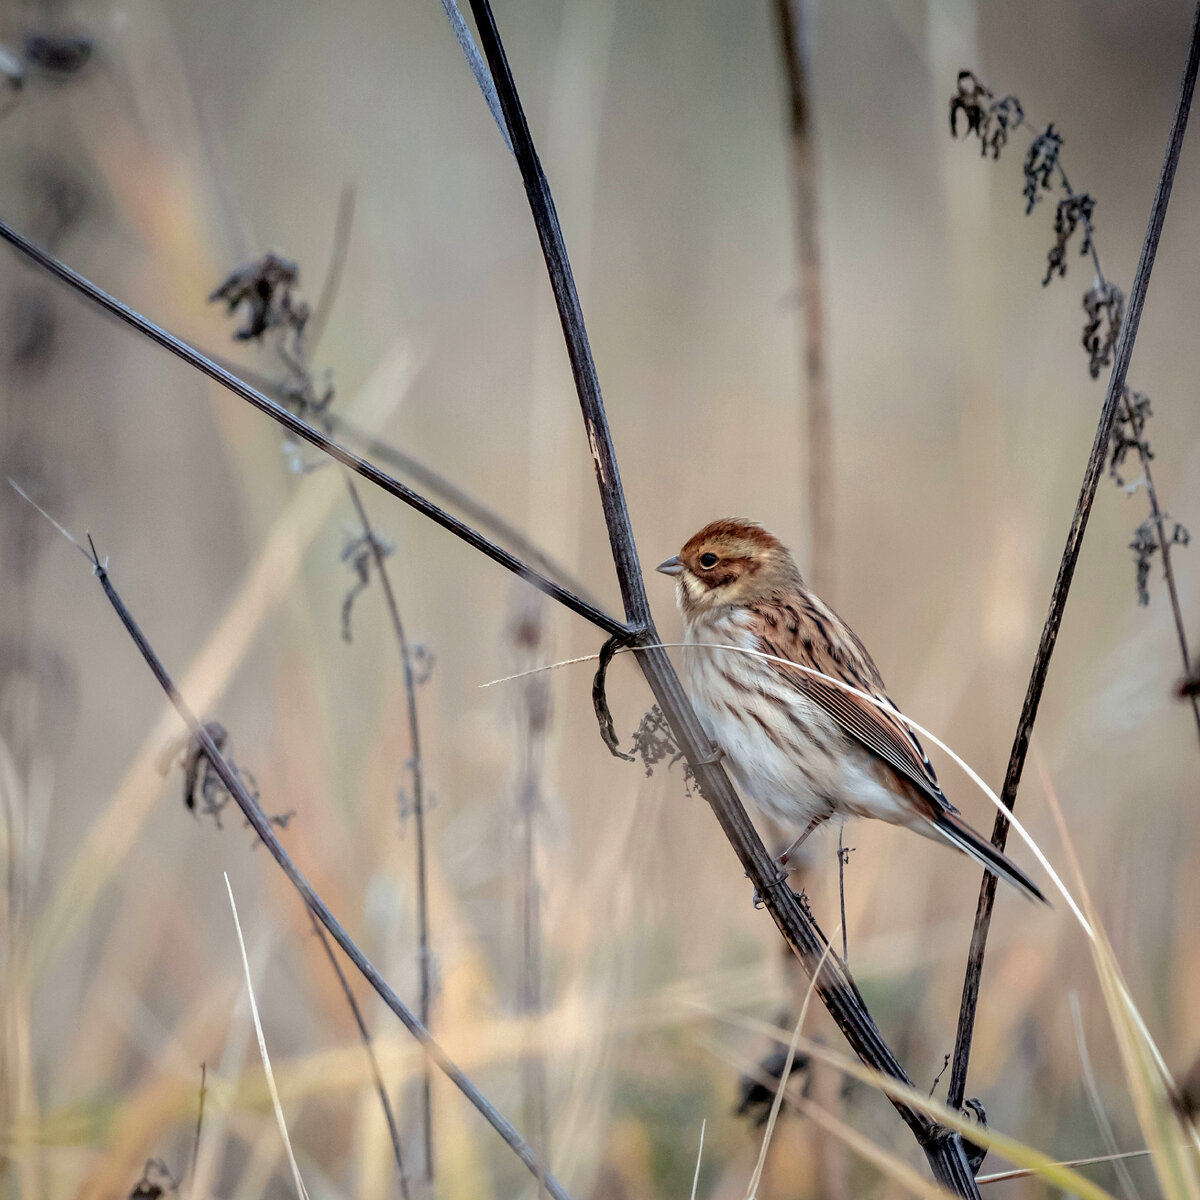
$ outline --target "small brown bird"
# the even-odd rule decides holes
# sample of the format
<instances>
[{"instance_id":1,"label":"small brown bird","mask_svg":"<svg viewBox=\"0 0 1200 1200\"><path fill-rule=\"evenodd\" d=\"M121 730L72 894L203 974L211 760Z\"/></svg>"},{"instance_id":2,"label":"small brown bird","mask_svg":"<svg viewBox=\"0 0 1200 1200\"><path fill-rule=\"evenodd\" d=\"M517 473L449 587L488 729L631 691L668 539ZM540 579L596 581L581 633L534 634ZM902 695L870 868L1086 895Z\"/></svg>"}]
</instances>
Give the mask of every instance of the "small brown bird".
<instances>
[{"instance_id":1,"label":"small brown bird","mask_svg":"<svg viewBox=\"0 0 1200 1200\"><path fill-rule=\"evenodd\" d=\"M1042 893L1022 870L969 826L943 795L932 766L914 734L897 716L874 661L852 630L806 586L787 548L757 523L731 517L708 524L657 569L677 579L677 600L684 622L683 673L701 724L725 757L735 783L770 817L801 832L779 861L782 866L814 829L831 816L868 816L904 826L929 837L948 841L1030 896L1045 901ZM792 665L815 669L877 699L882 708Z\"/></svg>"}]
</instances>

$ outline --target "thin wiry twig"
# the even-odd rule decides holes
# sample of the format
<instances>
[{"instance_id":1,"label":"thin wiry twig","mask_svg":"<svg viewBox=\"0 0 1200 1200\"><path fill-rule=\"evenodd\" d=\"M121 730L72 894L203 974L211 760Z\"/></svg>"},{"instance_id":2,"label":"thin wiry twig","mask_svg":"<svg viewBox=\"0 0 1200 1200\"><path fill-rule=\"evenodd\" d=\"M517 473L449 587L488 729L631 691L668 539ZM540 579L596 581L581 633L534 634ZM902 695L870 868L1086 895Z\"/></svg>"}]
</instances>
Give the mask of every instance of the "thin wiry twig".
<instances>
[{"instance_id":1,"label":"thin wiry twig","mask_svg":"<svg viewBox=\"0 0 1200 1200\"><path fill-rule=\"evenodd\" d=\"M805 380L808 441L808 490L807 513L811 538L809 576L816 591L827 598L832 594L834 555L834 464L832 416L824 349L824 319L816 143L811 116L809 76L809 40L804 0L776 0L777 29L785 63L789 97L791 156L797 266L800 274L800 312L803 331L802 365Z\"/></svg>"},{"instance_id":2,"label":"thin wiry twig","mask_svg":"<svg viewBox=\"0 0 1200 1200\"><path fill-rule=\"evenodd\" d=\"M353 475L346 474L347 489L380 585L398 649L404 682L410 751L408 765L412 783L412 808L415 836L419 1001L418 1016L427 1029L431 1026L433 958L429 934L428 856L425 823L426 809L424 769L413 657L388 568L385 547L373 528ZM313 317L304 335L308 354L315 353L332 307L348 252L354 209L354 192L345 189L339 207L330 261ZM432 1092L432 1065L426 1056L422 1068L421 1095L424 1173L430 1194L435 1190L435 1170ZM307 357L300 360L305 395L312 395L314 390ZM328 423L329 410L324 408L323 415Z\"/></svg>"},{"instance_id":3,"label":"thin wiry twig","mask_svg":"<svg viewBox=\"0 0 1200 1200\"><path fill-rule=\"evenodd\" d=\"M530 1146L446 1053L424 1025L400 999L343 928L285 851L272 825L250 795L238 773L223 756L207 730L183 698L166 669L112 583L106 566L92 550L92 568L108 599L137 648L192 735L198 741L213 768L249 822L312 913L344 951L352 963L443 1072L509 1146L535 1178L544 1179L546 1188L554 1200L570 1200L569 1194L540 1161Z\"/></svg>"},{"instance_id":4,"label":"thin wiry twig","mask_svg":"<svg viewBox=\"0 0 1200 1200\"><path fill-rule=\"evenodd\" d=\"M844 818L839 824L838 851L838 872L839 902L843 951L842 958L843 964L848 967L848 946L846 922L845 889L845 869L850 851L844 845L844 837L845 823Z\"/></svg>"},{"instance_id":5,"label":"thin wiry twig","mask_svg":"<svg viewBox=\"0 0 1200 1200\"><path fill-rule=\"evenodd\" d=\"M1087 523L1108 452L1113 426L1125 389L1127 374L1179 159L1200 63L1200 4L1195 13L1187 57L1163 163L1150 212L1148 226L1114 353L1113 367L1074 514L1051 597L1049 611L1038 646L1000 797L1010 811L1014 806L1030 740ZM951 1108L958 1109L963 1101L984 958L996 891L995 876L985 873L981 886L963 988L947 1102ZM991 841L1001 851L1007 842L1008 822L998 814Z\"/></svg>"},{"instance_id":6,"label":"thin wiry twig","mask_svg":"<svg viewBox=\"0 0 1200 1200\"><path fill-rule=\"evenodd\" d=\"M480 39L494 80L548 270L581 407L625 611L629 641L639 647L638 663L671 727L677 745L687 757L699 785L764 904L813 977L827 945L772 861L703 731L654 628L611 437L580 305L553 200L538 158L488 0L470 0ZM817 992L860 1058L895 1078L909 1081L906 1073L877 1030L864 1003L837 964L820 973ZM937 1179L963 1197L979 1196L959 1139L942 1126L902 1102L893 1102L925 1152Z\"/></svg>"},{"instance_id":7,"label":"thin wiry twig","mask_svg":"<svg viewBox=\"0 0 1200 1200\"><path fill-rule=\"evenodd\" d=\"M350 239L353 192L346 191L340 205L331 258L317 310L322 322L314 328L308 307L299 294L299 266L289 263L281 285L277 271L269 275L264 267L276 268L280 260L271 254L238 270L212 295L225 298L232 282L251 280L258 319L251 322L253 340L260 340L267 329L276 332L279 357L288 374L281 388L299 412L325 424L334 393L331 385L319 396L309 359L320 341L323 322L331 310ZM425 827L424 773L412 656L386 562L387 549L372 527L352 473L346 471L345 482L361 533L351 547L359 580L343 601L343 635L349 642L351 611L355 596L368 585L372 564L383 594L399 652L405 684L410 744L409 768L412 778L412 805L416 830L418 971L420 983L419 1018L428 1029L431 1023L432 993L432 958L429 940L427 858ZM425 1176L430 1192L434 1187L434 1168L431 1065L426 1058L422 1073L422 1122ZM397 1155L397 1166L402 1179L405 1171ZM230 313L240 303L235 296Z\"/></svg>"},{"instance_id":8,"label":"thin wiry twig","mask_svg":"<svg viewBox=\"0 0 1200 1200\"><path fill-rule=\"evenodd\" d=\"M0 220L0 237L24 256L100 307L263 412L297 437L319 449L349 469L421 513L485 555L609 634L630 632L624 624L583 599L366 460L346 449L318 428L294 414L187 343L106 292Z\"/></svg>"},{"instance_id":9,"label":"thin wiry twig","mask_svg":"<svg viewBox=\"0 0 1200 1200\"><path fill-rule=\"evenodd\" d=\"M1082 253L1091 257L1096 282L1083 298L1088 319L1083 340L1093 378L1109 363L1123 319L1123 294L1104 274L1093 222L1094 202L1088 194L1075 192L1064 169L1061 154L1062 138L1051 125L1035 134L1015 96L996 101L992 92L969 71L960 72L957 95L951 101L951 131L957 136L957 111L967 112L968 133L977 133L985 151L991 148L996 159L1007 139L1008 123L1015 110L1015 124L1024 126L1035 140L1025 163L1027 212L1032 212L1042 190L1049 189L1057 178L1065 195L1058 205L1055 217L1056 244L1051 249L1043 285L1048 284L1054 275L1066 275L1066 245L1077 228L1083 227ZM1155 533L1144 538L1140 528L1131 546L1137 553L1138 587L1140 602L1149 603L1143 580L1150 570L1150 554L1161 552L1163 572L1185 675L1190 671L1191 657L1170 549L1179 541L1180 526L1168 537L1167 518L1160 505L1151 465L1153 454L1141 431L1150 406L1143 396L1140 408L1130 387L1124 387L1121 396L1110 473L1121 483L1117 470L1127 450L1136 449L1151 513L1147 523ZM1190 698L1197 732L1200 737L1200 698ZM1002 118L1003 140L997 142L988 128Z\"/></svg>"},{"instance_id":10,"label":"thin wiry twig","mask_svg":"<svg viewBox=\"0 0 1200 1200\"><path fill-rule=\"evenodd\" d=\"M416 834L419 1013L422 1024L429 1028L432 1005L432 954L429 936L427 855L425 819L424 773L415 680L411 651L390 576L386 568L383 547L375 534L353 479L348 476L349 493L372 553L400 656L404 681L409 730L410 757L409 762L412 784L412 810ZM423 1133L425 1160L425 1175L431 1189L434 1181L432 1088L430 1062L426 1059L423 1069L422 1088Z\"/></svg>"},{"instance_id":11,"label":"thin wiry twig","mask_svg":"<svg viewBox=\"0 0 1200 1200\"><path fill-rule=\"evenodd\" d=\"M1171 547L1176 539L1167 537L1165 515L1161 509L1151 467L1152 454L1146 440L1136 435L1133 440L1139 459L1145 484L1150 512L1157 534L1157 545L1162 557L1162 567L1185 675L1190 669L1191 658L1174 569L1171 560ZM1110 286L1104 275L1089 209L1082 214L1088 247L1099 287L1106 294L1110 292ZM1138 419L1135 412L1128 387L1123 387L1120 399L1121 411L1119 419L1136 432ZM1058 173L1065 191L1070 195L1074 195L1060 158L1057 162ZM1192 697L1191 702L1198 735L1200 737L1200 698Z\"/></svg>"},{"instance_id":12,"label":"thin wiry twig","mask_svg":"<svg viewBox=\"0 0 1200 1200\"><path fill-rule=\"evenodd\" d=\"M363 1043L386 1122L397 1168L398 1179L403 1200L409 1200L410 1192L403 1161L401 1138L393 1108L382 1075L371 1036L357 1000L326 933L314 915L310 912L313 928L337 977Z\"/></svg>"}]
</instances>

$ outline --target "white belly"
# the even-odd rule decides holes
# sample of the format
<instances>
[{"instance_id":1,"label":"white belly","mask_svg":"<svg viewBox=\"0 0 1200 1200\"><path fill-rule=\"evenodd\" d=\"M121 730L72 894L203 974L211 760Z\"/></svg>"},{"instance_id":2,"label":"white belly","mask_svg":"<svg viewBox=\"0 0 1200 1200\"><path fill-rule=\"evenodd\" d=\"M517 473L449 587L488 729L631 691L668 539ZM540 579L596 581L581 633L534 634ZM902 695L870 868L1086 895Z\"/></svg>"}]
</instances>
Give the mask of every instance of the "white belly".
<instances>
[{"instance_id":1,"label":"white belly","mask_svg":"<svg viewBox=\"0 0 1200 1200\"><path fill-rule=\"evenodd\" d=\"M764 659L735 650L716 648L723 645L751 649L754 644L742 617L733 614L693 625L684 636L683 673L699 718L707 734L726 754L725 764L740 791L764 813L787 827L803 828L814 817L834 814L871 816L895 823L906 823L912 808L882 784L872 754L848 734L815 702L778 677Z\"/></svg>"}]
</instances>

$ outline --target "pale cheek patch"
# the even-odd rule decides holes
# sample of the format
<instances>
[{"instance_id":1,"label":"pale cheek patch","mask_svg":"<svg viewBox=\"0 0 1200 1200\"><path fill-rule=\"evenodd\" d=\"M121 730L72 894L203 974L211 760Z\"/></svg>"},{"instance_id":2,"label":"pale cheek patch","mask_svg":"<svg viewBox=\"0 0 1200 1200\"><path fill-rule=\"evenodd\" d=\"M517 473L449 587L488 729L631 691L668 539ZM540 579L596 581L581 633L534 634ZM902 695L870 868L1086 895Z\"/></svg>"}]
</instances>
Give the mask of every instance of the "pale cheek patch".
<instances>
[{"instance_id":1,"label":"pale cheek patch","mask_svg":"<svg viewBox=\"0 0 1200 1200\"><path fill-rule=\"evenodd\" d=\"M680 576L678 581L679 601L681 605L685 600L693 604L698 603L703 597L707 590L704 585L689 572L686 572Z\"/></svg>"}]
</instances>

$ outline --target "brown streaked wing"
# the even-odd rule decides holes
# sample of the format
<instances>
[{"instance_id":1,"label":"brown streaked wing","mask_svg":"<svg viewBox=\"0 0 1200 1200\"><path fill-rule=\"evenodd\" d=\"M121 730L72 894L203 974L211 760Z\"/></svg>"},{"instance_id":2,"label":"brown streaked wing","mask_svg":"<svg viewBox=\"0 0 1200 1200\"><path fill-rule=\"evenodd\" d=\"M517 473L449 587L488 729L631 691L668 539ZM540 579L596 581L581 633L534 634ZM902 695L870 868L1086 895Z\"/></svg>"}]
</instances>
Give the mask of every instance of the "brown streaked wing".
<instances>
[{"instance_id":1,"label":"brown streaked wing","mask_svg":"<svg viewBox=\"0 0 1200 1200\"><path fill-rule=\"evenodd\" d=\"M941 791L930 761L907 726L889 712L819 678L778 661L768 661L770 668L797 690L815 702L859 742L920 788L936 805L955 811ZM752 628L762 652L819 671L871 695L894 707L876 667L855 635L830 611L821 614L820 625L842 641L841 652L837 654L816 627L810 627L811 648L804 646L801 633L789 631L793 623L777 609L774 622L757 609ZM801 623L808 615L805 606L799 606Z\"/></svg>"}]
</instances>

